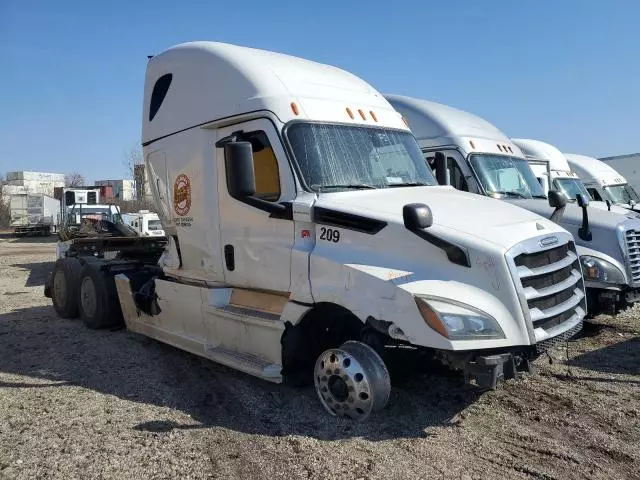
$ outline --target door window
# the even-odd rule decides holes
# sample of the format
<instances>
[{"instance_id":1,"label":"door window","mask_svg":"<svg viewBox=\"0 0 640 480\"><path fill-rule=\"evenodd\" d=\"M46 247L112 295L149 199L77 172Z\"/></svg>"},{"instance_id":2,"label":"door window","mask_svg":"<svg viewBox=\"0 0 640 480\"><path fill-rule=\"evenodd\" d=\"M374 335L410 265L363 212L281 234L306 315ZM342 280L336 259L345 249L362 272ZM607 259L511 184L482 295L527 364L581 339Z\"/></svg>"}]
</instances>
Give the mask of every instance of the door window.
<instances>
[{"instance_id":1,"label":"door window","mask_svg":"<svg viewBox=\"0 0 640 480\"><path fill-rule=\"evenodd\" d=\"M595 201L602 201L602 198L598 192L596 188L590 187L592 188L587 188L587 190L591 196Z\"/></svg>"},{"instance_id":2,"label":"door window","mask_svg":"<svg viewBox=\"0 0 640 480\"><path fill-rule=\"evenodd\" d=\"M449 171L450 182L453 187L459 190L469 191L468 184L463 172L454 157L448 156L447 159L447 167ZM435 177L435 156L429 153L425 158L427 164Z\"/></svg>"},{"instance_id":3,"label":"door window","mask_svg":"<svg viewBox=\"0 0 640 480\"><path fill-rule=\"evenodd\" d=\"M256 197L270 201L277 201L281 195L279 172L277 158L266 134L264 131L255 131L242 134L242 140L251 142L253 152L255 180L256 186Z\"/></svg>"}]
</instances>

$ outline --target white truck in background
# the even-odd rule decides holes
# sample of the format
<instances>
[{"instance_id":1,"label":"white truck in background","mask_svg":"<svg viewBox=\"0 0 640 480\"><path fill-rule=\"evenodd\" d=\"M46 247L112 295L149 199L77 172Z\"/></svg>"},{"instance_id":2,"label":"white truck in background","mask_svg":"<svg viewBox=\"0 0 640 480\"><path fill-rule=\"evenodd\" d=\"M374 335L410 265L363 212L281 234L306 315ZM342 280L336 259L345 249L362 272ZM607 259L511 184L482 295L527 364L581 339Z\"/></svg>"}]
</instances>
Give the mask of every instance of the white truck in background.
<instances>
[{"instance_id":1,"label":"white truck in background","mask_svg":"<svg viewBox=\"0 0 640 480\"><path fill-rule=\"evenodd\" d=\"M599 160L612 168L623 176L634 191L640 190L640 153L633 153L635 154L630 154L599 158Z\"/></svg>"},{"instance_id":2,"label":"white truck in background","mask_svg":"<svg viewBox=\"0 0 640 480\"><path fill-rule=\"evenodd\" d=\"M614 312L640 299L640 255L636 255L640 245L640 218L628 211L624 215L598 209L588 209L588 198L582 194L576 204L567 203L565 195L556 190L544 191L521 150L502 132L484 119L455 108L429 101L396 95L386 95L387 99L405 118L417 139L427 162L434 166L439 183L453 185L458 189L496 198L539 214L556 222L573 234L585 277L590 313L595 313L604 308Z\"/></svg>"},{"instance_id":3,"label":"white truck in background","mask_svg":"<svg viewBox=\"0 0 640 480\"><path fill-rule=\"evenodd\" d=\"M628 210L613 204L609 201L605 202L595 200L587 190L581 179L571 168L567 160L560 150L548 143L537 140L512 138L511 141L520 148L545 192L554 189L564 193L570 202L576 202L576 196L580 194L589 197L589 208L597 208L603 210L612 211L619 214L627 214Z\"/></svg>"},{"instance_id":4,"label":"white truck in background","mask_svg":"<svg viewBox=\"0 0 640 480\"><path fill-rule=\"evenodd\" d=\"M122 214L122 221L135 230L140 236L164 236L165 234L161 222L157 213L151 212L148 210L141 210L135 213L128 213Z\"/></svg>"},{"instance_id":5,"label":"white truck in background","mask_svg":"<svg viewBox=\"0 0 640 480\"><path fill-rule=\"evenodd\" d=\"M81 316L87 327L104 328L123 320L129 329L272 382L313 382L322 405L332 414L362 420L386 404L391 386L384 358L396 347L430 353L485 386L494 387L498 381L530 368L530 361L553 344L568 339L581 329L586 307L581 269L571 235L553 222L515 206L437 185L409 129L381 94L356 76L334 67L276 53L214 42L193 42L174 47L148 60L145 80L142 135L144 162L149 172L155 204L169 241L158 262L152 256L155 237L113 238L110 245L113 261L84 242L82 249L71 248L55 265L47 290L60 317Z\"/></svg>"},{"instance_id":6,"label":"white truck in background","mask_svg":"<svg viewBox=\"0 0 640 480\"><path fill-rule=\"evenodd\" d=\"M10 195L9 205L10 215L10 226L13 230L16 236L48 236L52 233L57 232L60 215L60 201L52 197L41 194L14 194Z\"/></svg>"},{"instance_id":7,"label":"white truck in background","mask_svg":"<svg viewBox=\"0 0 640 480\"><path fill-rule=\"evenodd\" d=\"M638 194L634 189L627 181L625 177L609 165L595 158L583 155L573 154L564 154L572 170L578 174L590 194L594 199L606 202L607 201L627 209L640 211L640 207L635 206L640 202Z\"/></svg>"}]
</instances>

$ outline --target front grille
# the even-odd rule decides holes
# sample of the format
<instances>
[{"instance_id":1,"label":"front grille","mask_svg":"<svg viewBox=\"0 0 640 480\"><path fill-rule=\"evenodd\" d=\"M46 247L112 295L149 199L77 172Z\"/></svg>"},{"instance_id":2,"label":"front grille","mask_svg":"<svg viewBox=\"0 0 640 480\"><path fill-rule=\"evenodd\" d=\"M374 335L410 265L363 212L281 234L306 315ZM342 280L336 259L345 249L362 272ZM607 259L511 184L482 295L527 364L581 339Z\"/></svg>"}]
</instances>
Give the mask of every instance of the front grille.
<instances>
[{"instance_id":1,"label":"front grille","mask_svg":"<svg viewBox=\"0 0 640 480\"><path fill-rule=\"evenodd\" d=\"M586 309L586 303L583 282L578 258L573 243L567 243L558 247L530 253L523 253L515 257L514 261L527 304L534 330L540 328L546 331L556 328L564 323L584 316Z\"/></svg>"},{"instance_id":2,"label":"front grille","mask_svg":"<svg viewBox=\"0 0 640 480\"><path fill-rule=\"evenodd\" d=\"M625 236L627 251L629 268L633 283L640 282L640 230L632 229L626 230Z\"/></svg>"}]
</instances>

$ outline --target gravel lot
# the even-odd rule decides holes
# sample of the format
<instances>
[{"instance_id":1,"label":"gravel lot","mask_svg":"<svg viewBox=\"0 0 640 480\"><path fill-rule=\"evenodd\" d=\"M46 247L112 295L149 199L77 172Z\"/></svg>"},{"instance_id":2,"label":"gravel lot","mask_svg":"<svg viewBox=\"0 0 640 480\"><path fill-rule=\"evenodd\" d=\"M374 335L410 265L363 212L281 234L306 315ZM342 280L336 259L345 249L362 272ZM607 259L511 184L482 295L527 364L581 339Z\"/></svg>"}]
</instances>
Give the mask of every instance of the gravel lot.
<instances>
[{"instance_id":1,"label":"gravel lot","mask_svg":"<svg viewBox=\"0 0 640 480\"><path fill-rule=\"evenodd\" d=\"M78 321L58 319L42 287L55 255L55 239L16 239L0 237L0 478L171 478L368 479L453 478L457 479L538 478L640 478L640 309L634 308L615 317L600 316L581 338L551 352L536 362L539 374L508 382L496 391L483 393L462 384L461 376L437 369L395 382L389 407L364 424L355 424L327 416L312 391L269 384L127 331L89 331Z\"/></svg>"}]
</instances>

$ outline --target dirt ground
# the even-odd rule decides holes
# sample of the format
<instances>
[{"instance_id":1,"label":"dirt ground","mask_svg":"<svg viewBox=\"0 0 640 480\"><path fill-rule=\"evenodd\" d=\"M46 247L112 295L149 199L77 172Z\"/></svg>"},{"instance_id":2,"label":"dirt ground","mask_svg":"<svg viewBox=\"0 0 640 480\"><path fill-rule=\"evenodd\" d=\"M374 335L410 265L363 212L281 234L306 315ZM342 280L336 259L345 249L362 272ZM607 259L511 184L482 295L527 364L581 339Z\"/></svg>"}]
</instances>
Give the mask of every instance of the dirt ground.
<instances>
[{"instance_id":1,"label":"dirt ground","mask_svg":"<svg viewBox=\"0 0 640 480\"><path fill-rule=\"evenodd\" d=\"M335 479L490 479L513 478L566 479L640 478L640 306L614 317L602 316L578 339L556 349L536 362L538 374L510 381L495 391L483 393L463 384L460 376L440 369L395 382L388 408L361 425L327 416L311 390L269 384L128 331L89 331L78 321L58 319L43 291L44 276L52 269L55 247L54 239L18 239L0 238L0 479L65 478L204 478Z\"/></svg>"}]
</instances>

